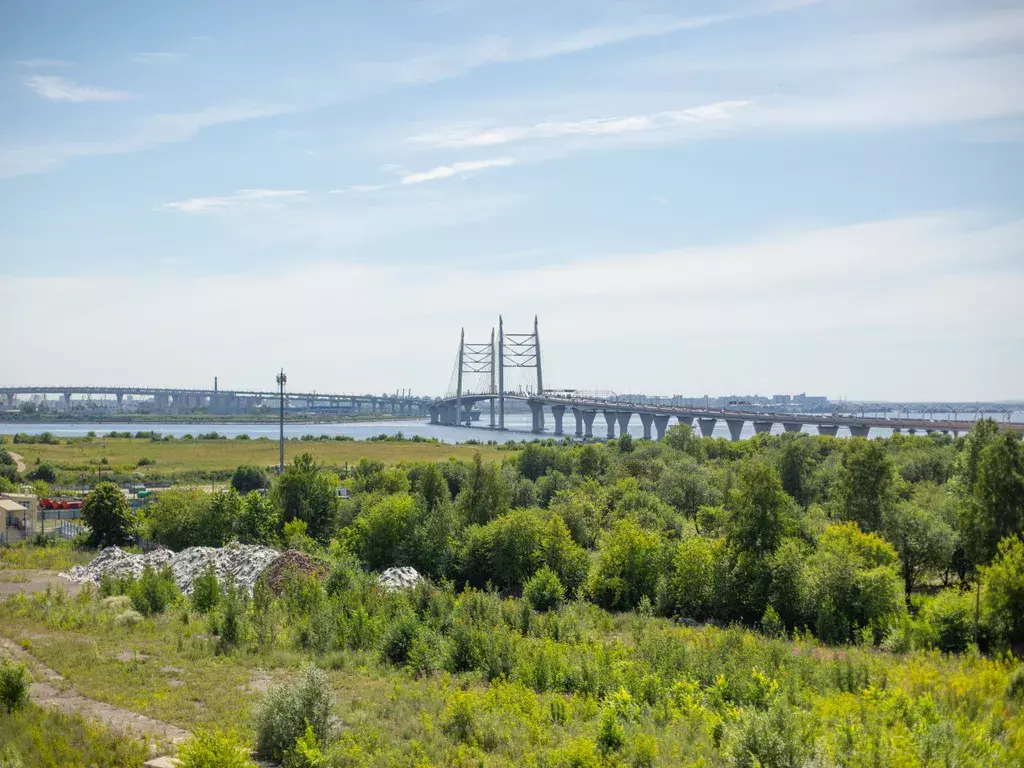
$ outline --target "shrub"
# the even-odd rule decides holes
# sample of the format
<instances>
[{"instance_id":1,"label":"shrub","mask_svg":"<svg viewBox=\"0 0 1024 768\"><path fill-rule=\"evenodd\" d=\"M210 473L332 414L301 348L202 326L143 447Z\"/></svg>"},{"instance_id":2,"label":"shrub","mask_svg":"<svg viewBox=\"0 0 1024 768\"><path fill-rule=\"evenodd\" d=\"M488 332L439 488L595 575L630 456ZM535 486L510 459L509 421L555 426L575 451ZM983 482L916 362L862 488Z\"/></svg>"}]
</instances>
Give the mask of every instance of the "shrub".
<instances>
[{"instance_id":1,"label":"shrub","mask_svg":"<svg viewBox=\"0 0 1024 768\"><path fill-rule=\"evenodd\" d=\"M523 596L537 611L547 611L558 608L565 599L565 589L559 579L557 574L545 565L533 575L525 585Z\"/></svg>"},{"instance_id":2,"label":"shrub","mask_svg":"<svg viewBox=\"0 0 1024 768\"><path fill-rule=\"evenodd\" d=\"M921 613L927 631L929 642L943 652L960 652L966 649L972 639L974 618L974 599L971 593L962 592L958 589L953 588L942 591L926 604Z\"/></svg>"},{"instance_id":3,"label":"shrub","mask_svg":"<svg viewBox=\"0 0 1024 768\"><path fill-rule=\"evenodd\" d=\"M678 616L701 620L710 618L713 612L716 591L715 578L715 560L721 556L722 542L695 535L683 540L676 549L669 566L668 572L659 589L658 601L661 612L670 616Z\"/></svg>"},{"instance_id":4,"label":"shrub","mask_svg":"<svg viewBox=\"0 0 1024 768\"><path fill-rule=\"evenodd\" d=\"M43 481L47 483L55 483L57 479L57 474L53 465L47 462L40 464L32 471L27 474L27 478L32 481Z\"/></svg>"},{"instance_id":5,"label":"shrub","mask_svg":"<svg viewBox=\"0 0 1024 768\"><path fill-rule=\"evenodd\" d=\"M301 681L297 684L286 684L271 690L264 700L256 716L257 752L260 757L279 760L294 748L299 738L305 735L307 727L311 728L319 743L326 743L330 734L330 689L326 675L321 669L311 665L304 670Z\"/></svg>"},{"instance_id":6,"label":"shrub","mask_svg":"<svg viewBox=\"0 0 1024 768\"><path fill-rule=\"evenodd\" d=\"M156 465L156 459L149 457L143 456L138 459L137 464L138 468L139 467Z\"/></svg>"},{"instance_id":7,"label":"shrub","mask_svg":"<svg viewBox=\"0 0 1024 768\"><path fill-rule=\"evenodd\" d=\"M1010 675L1007 683L1005 696L1009 700L1019 704L1024 704L1024 664L1019 664Z\"/></svg>"},{"instance_id":8,"label":"shrub","mask_svg":"<svg viewBox=\"0 0 1024 768\"><path fill-rule=\"evenodd\" d=\"M658 754L658 746L657 741L653 736L643 733L639 733L633 738L632 747L633 755L631 760L633 768L653 768L657 760Z\"/></svg>"},{"instance_id":9,"label":"shrub","mask_svg":"<svg viewBox=\"0 0 1024 768\"><path fill-rule=\"evenodd\" d=\"M267 477L266 473L262 468L250 465L241 465L234 470L231 479L231 486L241 495L245 495L252 491L262 489L267 486Z\"/></svg>"},{"instance_id":10,"label":"shrub","mask_svg":"<svg viewBox=\"0 0 1024 768\"><path fill-rule=\"evenodd\" d=\"M254 768L255 764L247 755L241 742L233 732L216 730L208 731L199 726L190 738L179 747L177 756L181 763L181 768Z\"/></svg>"},{"instance_id":11,"label":"shrub","mask_svg":"<svg viewBox=\"0 0 1024 768\"><path fill-rule=\"evenodd\" d=\"M142 614L134 610L129 609L117 615L114 620L115 624L122 627L130 627L139 623L143 618Z\"/></svg>"},{"instance_id":12,"label":"shrub","mask_svg":"<svg viewBox=\"0 0 1024 768\"><path fill-rule=\"evenodd\" d=\"M222 594L221 587L212 563L210 563L194 581L191 597L191 603L198 612L205 614L217 607L221 600Z\"/></svg>"},{"instance_id":13,"label":"shrub","mask_svg":"<svg viewBox=\"0 0 1024 768\"><path fill-rule=\"evenodd\" d=\"M655 597L662 560L662 540L656 532L644 530L639 524L630 519L623 519L616 522L612 529L601 537L598 562L591 576L590 591L595 601L603 607L615 610L626 610L636 606L642 596Z\"/></svg>"},{"instance_id":14,"label":"shrub","mask_svg":"<svg viewBox=\"0 0 1024 768\"><path fill-rule=\"evenodd\" d=\"M326 764L326 759L321 747L321 744L311 726L307 724L305 732L297 739L294 748L285 754L283 762L284 768L317 768Z\"/></svg>"},{"instance_id":15,"label":"shrub","mask_svg":"<svg viewBox=\"0 0 1024 768\"><path fill-rule=\"evenodd\" d=\"M609 706L604 709L600 719L597 740L598 746L603 753L615 752L621 749L625 745L626 739L625 730L618 717L614 708Z\"/></svg>"},{"instance_id":16,"label":"shrub","mask_svg":"<svg viewBox=\"0 0 1024 768\"><path fill-rule=\"evenodd\" d=\"M132 584L128 594L135 610L145 616L161 613L181 595L175 582L173 573L169 567L165 565L161 570L156 571L147 565L139 579Z\"/></svg>"},{"instance_id":17,"label":"shrub","mask_svg":"<svg viewBox=\"0 0 1024 768\"><path fill-rule=\"evenodd\" d=\"M1016 535L1010 535L999 542L997 555L991 565L982 569L982 599L985 609L986 623L992 636L1000 643L1017 644L1024 641L1024 545Z\"/></svg>"},{"instance_id":18,"label":"shrub","mask_svg":"<svg viewBox=\"0 0 1024 768\"><path fill-rule=\"evenodd\" d=\"M11 662L0 657L0 702L9 714L21 708L27 703L30 678L27 668L23 665Z\"/></svg>"},{"instance_id":19,"label":"shrub","mask_svg":"<svg viewBox=\"0 0 1024 768\"><path fill-rule=\"evenodd\" d=\"M409 653L420 631L420 623L415 614L405 613L393 619L386 629L381 644L381 655L384 660L395 665L403 665L408 658Z\"/></svg>"}]
</instances>

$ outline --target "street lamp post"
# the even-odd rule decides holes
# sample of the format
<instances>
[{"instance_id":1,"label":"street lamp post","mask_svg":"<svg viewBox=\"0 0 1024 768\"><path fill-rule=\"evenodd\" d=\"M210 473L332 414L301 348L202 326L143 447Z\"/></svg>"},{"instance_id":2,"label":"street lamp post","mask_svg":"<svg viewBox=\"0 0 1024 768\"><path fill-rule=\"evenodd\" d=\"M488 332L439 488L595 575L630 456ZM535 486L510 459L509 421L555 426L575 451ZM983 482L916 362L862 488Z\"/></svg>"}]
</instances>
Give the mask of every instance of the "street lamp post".
<instances>
[{"instance_id":1,"label":"street lamp post","mask_svg":"<svg viewBox=\"0 0 1024 768\"><path fill-rule=\"evenodd\" d=\"M276 380L279 386L280 394L280 404L279 413L280 417L279 421L280 425L279 450L279 473L283 473L285 466L284 420L284 389L287 379L282 367L280 374L277 375Z\"/></svg>"}]
</instances>

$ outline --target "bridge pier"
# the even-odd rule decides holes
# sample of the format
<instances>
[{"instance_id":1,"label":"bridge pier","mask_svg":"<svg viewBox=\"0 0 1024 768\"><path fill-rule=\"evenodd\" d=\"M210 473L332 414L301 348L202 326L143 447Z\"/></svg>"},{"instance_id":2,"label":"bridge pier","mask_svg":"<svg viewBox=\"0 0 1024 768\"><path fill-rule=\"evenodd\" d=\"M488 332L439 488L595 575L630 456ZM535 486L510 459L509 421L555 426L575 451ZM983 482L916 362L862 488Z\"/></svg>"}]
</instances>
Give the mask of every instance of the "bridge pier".
<instances>
[{"instance_id":1,"label":"bridge pier","mask_svg":"<svg viewBox=\"0 0 1024 768\"><path fill-rule=\"evenodd\" d=\"M693 429L694 419L693 415L678 415L677 420L679 424L683 424Z\"/></svg>"},{"instance_id":2,"label":"bridge pier","mask_svg":"<svg viewBox=\"0 0 1024 768\"><path fill-rule=\"evenodd\" d=\"M716 420L714 417L699 417L697 420L702 436L707 437L712 437Z\"/></svg>"},{"instance_id":3,"label":"bridge pier","mask_svg":"<svg viewBox=\"0 0 1024 768\"><path fill-rule=\"evenodd\" d=\"M124 393L122 392L115 393L117 406L117 410L121 412L123 405L123 399Z\"/></svg>"},{"instance_id":4,"label":"bridge pier","mask_svg":"<svg viewBox=\"0 0 1024 768\"><path fill-rule=\"evenodd\" d=\"M654 425L658 440L663 440L666 432L669 419L669 415L665 414L658 414L653 416Z\"/></svg>"},{"instance_id":5,"label":"bridge pier","mask_svg":"<svg viewBox=\"0 0 1024 768\"><path fill-rule=\"evenodd\" d=\"M536 433L540 433L544 431L544 404L537 402L530 402L529 405L532 415L532 432Z\"/></svg>"},{"instance_id":6,"label":"bridge pier","mask_svg":"<svg viewBox=\"0 0 1024 768\"><path fill-rule=\"evenodd\" d=\"M817 427L819 435L826 435L834 437L837 435L838 429L838 425L828 425L819 424Z\"/></svg>"},{"instance_id":7,"label":"bridge pier","mask_svg":"<svg viewBox=\"0 0 1024 768\"><path fill-rule=\"evenodd\" d=\"M743 419L725 419L730 433L731 441L735 442L740 440L742 430L745 423Z\"/></svg>"},{"instance_id":8,"label":"bridge pier","mask_svg":"<svg viewBox=\"0 0 1024 768\"><path fill-rule=\"evenodd\" d=\"M617 414L617 419L620 436L628 433L628 425L633 412L627 411L619 411Z\"/></svg>"},{"instance_id":9,"label":"bridge pier","mask_svg":"<svg viewBox=\"0 0 1024 768\"><path fill-rule=\"evenodd\" d=\"M612 410L603 410L603 414L607 425L607 438L612 440L615 436L615 427L617 416L617 412Z\"/></svg>"},{"instance_id":10,"label":"bridge pier","mask_svg":"<svg viewBox=\"0 0 1024 768\"><path fill-rule=\"evenodd\" d=\"M579 438L583 436L583 412L579 408L575 406L571 409L576 422L575 433L575 437Z\"/></svg>"},{"instance_id":11,"label":"bridge pier","mask_svg":"<svg viewBox=\"0 0 1024 768\"><path fill-rule=\"evenodd\" d=\"M65 406L65 410L70 411L72 407L72 393L66 391L63 395L63 401Z\"/></svg>"},{"instance_id":12,"label":"bridge pier","mask_svg":"<svg viewBox=\"0 0 1024 768\"><path fill-rule=\"evenodd\" d=\"M429 408L430 424L435 425L439 424L439 416L438 412L439 408L435 405L431 405Z\"/></svg>"},{"instance_id":13,"label":"bridge pier","mask_svg":"<svg viewBox=\"0 0 1024 768\"><path fill-rule=\"evenodd\" d=\"M7 393L6 396L6 403L7 409L13 409L15 402L15 393Z\"/></svg>"},{"instance_id":14,"label":"bridge pier","mask_svg":"<svg viewBox=\"0 0 1024 768\"><path fill-rule=\"evenodd\" d=\"M555 424L555 429L554 434L557 436L563 436L563 419L566 408L564 405L554 405L550 407Z\"/></svg>"},{"instance_id":15,"label":"bridge pier","mask_svg":"<svg viewBox=\"0 0 1024 768\"><path fill-rule=\"evenodd\" d=\"M755 434L759 434L771 431L773 425L773 421L754 421L753 424Z\"/></svg>"},{"instance_id":16,"label":"bridge pier","mask_svg":"<svg viewBox=\"0 0 1024 768\"><path fill-rule=\"evenodd\" d=\"M868 438L870 427L866 425L851 425L849 427L852 437L857 437Z\"/></svg>"},{"instance_id":17,"label":"bridge pier","mask_svg":"<svg viewBox=\"0 0 1024 768\"><path fill-rule=\"evenodd\" d=\"M584 425L584 438L593 438L593 424L596 417L596 411L592 410L582 410L582 418Z\"/></svg>"},{"instance_id":18,"label":"bridge pier","mask_svg":"<svg viewBox=\"0 0 1024 768\"><path fill-rule=\"evenodd\" d=\"M785 432L793 433L802 431L802 424L795 422L784 422L783 425Z\"/></svg>"},{"instance_id":19,"label":"bridge pier","mask_svg":"<svg viewBox=\"0 0 1024 768\"><path fill-rule=\"evenodd\" d=\"M647 440L652 440L652 426L654 418L654 414L648 413L638 413L643 427L643 438Z\"/></svg>"}]
</instances>

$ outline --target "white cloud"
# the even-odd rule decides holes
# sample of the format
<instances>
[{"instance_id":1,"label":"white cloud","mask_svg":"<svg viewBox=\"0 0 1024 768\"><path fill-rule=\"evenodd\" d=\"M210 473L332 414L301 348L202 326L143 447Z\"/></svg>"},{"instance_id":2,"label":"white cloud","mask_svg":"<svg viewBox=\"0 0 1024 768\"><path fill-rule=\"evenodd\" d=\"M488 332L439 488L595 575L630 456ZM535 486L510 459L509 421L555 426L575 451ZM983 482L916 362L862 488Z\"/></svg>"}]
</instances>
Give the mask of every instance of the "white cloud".
<instances>
[{"instance_id":1,"label":"white cloud","mask_svg":"<svg viewBox=\"0 0 1024 768\"><path fill-rule=\"evenodd\" d=\"M24 84L43 98L56 101L81 102L124 100L130 98L131 94L125 92L78 84L67 78L48 75L32 75L23 79Z\"/></svg>"},{"instance_id":2,"label":"white cloud","mask_svg":"<svg viewBox=\"0 0 1024 768\"><path fill-rule=\"evenodd\" d=\"M490 168L511 166L516 164L516 159L509 157L502 157L485 160L461 162L457 162L447 166L439 166L425 172L409 173L402 176L400 180L402 185L412 185L459 175L467 174Z\"/></svg>"},{"instance_id":3,"label":"white cloud","mask_svg":"<svg viewBox=\"0 0 1024 768\"><path fill-rule=\"evenodd\" d=\"M337 189L329 190L329 194L362 193L366 193L379 191L385 189L387 185L378 184L376 185L354 185L341 189Z\"/></svg>"},{"instance_id":4,"label":"white cloud","mask_svg":"<svg viewBox=\"0 0 1024 768\"><path fill-rule=\"evenodd\" d=\"M31 69L56 68L61 68L73 66L72 63L64 60L56 59L38 58L36 59L21 60L16 63L21 67Z\"/></svg>"},{"instance_id":5,"label":"white cloud","mask_svg":"<svg viewBox=\"0 0 1024 768\"><path fill-rule=\"evenodd\" d=\"M1011 389L1024 380L1024 335L1024 271L1018 258L1024 220L987 226L964 216L943 214L787 233L733 245L703 246L653 253L626 253L589 261L547 266L440 268L435 264L320 263L211 276L174 273L155 281L149 276L2 277L0 305L11 305L24 295L46 295L56 304L89 294L76 315L77 325L101 336L115 334L128 346L145 346L150 354L142 372L130 360L96 359L85 345L70 345L63 360L83 381L122 380L151 385L186 386L218 376L237 387L267 381L281 364L297 386L324 391L383 391L405 386L424 393L439 393L448 381L459 328L465 325L469 338L485 338L501 311L511 332L526 327L538 313L545 342L545 377L552 386L689 394L804 390L854 398L987 399L1021 396ZM20 379L43 379L50 363L45 349L21 348L11 335L0 337L0 359L17 358ZM346 340L345 366L324 365L324 350L334 348L338 328L360 328ZM66 332L64 318L43 313L34 321L43 338ZM302 297L303 312L253 312L253 307L276 306L283 296ZM921 376L920 359L942 361L942 376ZM182 357L181 340L201 337L207 341ZM230 334L209 334L238 316ZM259 348L260 356L237 355L238 348ZM149 317L148 323L124 324L123 317ZM180 313L181 296L189 296L189 313ZM438 301L455 287L458 301Z\"/></svg>"},{"instance_id":6,"label":"white cloud","mask_svg":"<svg viewBox=\"0 0 1024 768\"><path fill-rule=\"evenodd\" d=\"M490 146L527 141L536 141L566 138L614 136L672 130L728 120L739 110L749 105L748 101L735 100L718 102L690 108L635 115L592 118L574 121L548 121L527 125L482 129L475 127L456 127L411 137L410 141L448 148L460 148Z\"/></svg>"},{"instance_id":7,"label":"white cloud","mask_svg":"<svg viewBox=\"0 0 1024 768\"><path fill-rule=\"evenodd\" d=\"M264 207L293 202L301 202L307 199L308 191L302 190L244 189L227 196L199 197L176 202L169 202L158 207L162 210L171 210L186 213L203 213L220 212L240 208Z\"/></svg>"},{"instance_id":8,"label":"white cloud","mask_svg":"<svg viewBox=\"0 0 1024 768\"><path fill-rule=\"evenodd\" d=\"M138 121L132 126L130 132L114 138L95 140L61 141L44 144L17 145L0 148L0 179L45 172L61 166L77 158L130 154L164 144L186 141L196 136L202 131L216 126L291 113L296 108L286 105L265 105L261 106L219 106L193 112L162 114Z\"/></svg>"},{"instance_id":9,"label":"white cloud","mask_svg":"<svg viewBox=\"0 0 1024 768\"><path fill-rule=\"evenodd\" d=\"M133 55L131 60L137 63L148 64L167 63L184 58L185 54L170 52L141 52Z\"/></svg>"}]
</instances>

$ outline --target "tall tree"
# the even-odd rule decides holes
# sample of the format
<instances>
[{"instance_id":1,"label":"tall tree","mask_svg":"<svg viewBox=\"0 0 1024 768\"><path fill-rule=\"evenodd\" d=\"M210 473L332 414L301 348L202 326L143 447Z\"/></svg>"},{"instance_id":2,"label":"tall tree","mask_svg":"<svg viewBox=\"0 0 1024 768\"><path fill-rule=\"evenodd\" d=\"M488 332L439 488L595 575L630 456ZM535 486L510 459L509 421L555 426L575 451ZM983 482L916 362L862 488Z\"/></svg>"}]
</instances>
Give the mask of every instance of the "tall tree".
<instances>
[{"instance_id":1,"label":"tall tree","mask_svg":"<svg viewBox=\"0 0 1024 768\"><path fill-rule=\"evenodd\" d=\"M891 507L883 513L882 534L893 545L900 557L906 598L909 604L910 594L925 576L938 571L948 565L953 554L957 539L954 531L937 510L925 508L912 502L904 502Z\"/></svg>"},{"instance_id":2,"label":"tall tree","mask_svg":"<svg viewBox=\"0 0 1024 768\"><path fill-rule=\"evenodd\" d=\"M336 490L339 484L337 476L317 466L312 454L302 454L296 458L277 479L271 495L282 513L282 520L287 523L298 518L306 523L308 535L322 542L326 542L334 532L338 510L338 501Z\"/></svg>"},{"instance_id":3,"label":"tall tree","mask_svg":"<svg viewBox=\"0 0 1024 768\"><path fill-rule=\"evenodd\" d=\"M840 518L858 523L862 531L872 532L880 529L884 515L896 501L893 467L882 441L852 438L846 448L837 480L836 500Z\"/></svg>"},{"instance_id":4,"label":"tall tree","mask_svg":"<svg viewBox=\"0 0 1024 768\"><path fill-rule=\"evenodd\" d=\"M115 484L110 482L99 482L82 504L82 518L90 530L90 540L93 544L103 546L129 544L138 529L138 521L136 513L129 504L125 496Z\"/></svg>"},{"instance_id":5,"label":"tall tree","mask_svg":"<svg viewBox=\"0 0 1024 768\"><path fill-rule=\"evenodd\" d=\"M1013 433L1007 431L990 442L980 453L973 499L965 505L965 526L964 535L968 552L976 566L988 562L995 553L999 541L1009 535L1024 537L1024 447Z\"/></svg>"}]
</instances>

